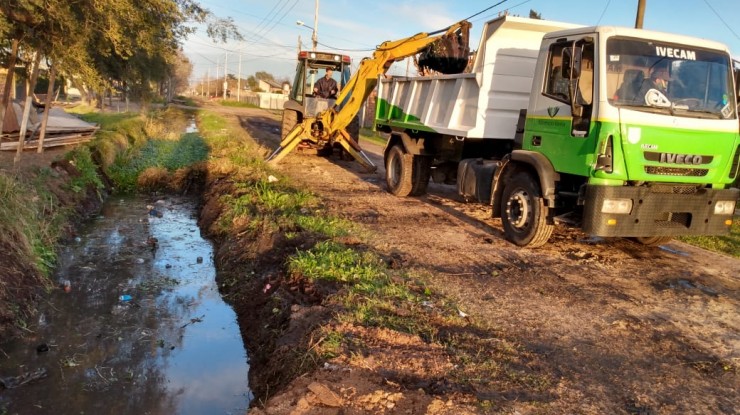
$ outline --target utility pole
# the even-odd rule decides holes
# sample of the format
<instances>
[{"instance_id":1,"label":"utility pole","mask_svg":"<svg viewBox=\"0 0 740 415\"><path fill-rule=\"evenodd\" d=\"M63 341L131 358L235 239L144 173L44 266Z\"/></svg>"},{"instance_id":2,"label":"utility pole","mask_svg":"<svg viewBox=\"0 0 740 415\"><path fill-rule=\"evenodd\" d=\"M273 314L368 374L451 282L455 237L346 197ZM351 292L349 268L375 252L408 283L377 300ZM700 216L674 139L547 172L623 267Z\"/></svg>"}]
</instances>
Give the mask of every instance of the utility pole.
<instances>
[{"instance_id":1,"label":"utility pole","mask_svg":"<svg viewBox=\"0 0 740 415\"><path fill-rule=\"evenodd\" d=\"M225 55L225 60L224 77L223 88L224 86L223 94L223 98L225 101L227 97L228 83L228 50Z\"/></svg>"},{"instance_id":2,"label":"utility pole","mask_svg":"<svg viewBox=\"0 0 740 415\"><path fill-rule=\"evenodd\" d=\"M317 45L318 18L319 6L319 0L315 0L315 13L313 31L312 35L313 51L316 51Z\"/></svg>"},{"instance_id":3,"label":"utility pole","mask_svg":"<svg viewBox=\"0 0 740 415\"><path fill-rule=\"evenodd\" d=\"M635 28L640 29L644 28L643 27L644 13L645 12L646 0L638 0L638 7L635 25Z\"/></svg>"},{"instance_id":4,"label":"utility pole","mask_svg":"<svg viewBox=\"0 0 740 415\"><path fill-rule=\"evenodd\" d=\"M237 101L240 102L241 81L241 63L242 59L241 56L241 52L239 55L238 71L237 90Z\"/></svg>"},{"instance_id":5,"label":"utility pole","mask_svg":"<svg viewBox=\"0 0 740 415\"><path fill-rule=\"evenodd\" d=\"M206 70L206 74L207 92L206 90L207 96L206 94L207 99L210 99L210 84L209 73L209 69Z\"/></svg>"}]
</instances>

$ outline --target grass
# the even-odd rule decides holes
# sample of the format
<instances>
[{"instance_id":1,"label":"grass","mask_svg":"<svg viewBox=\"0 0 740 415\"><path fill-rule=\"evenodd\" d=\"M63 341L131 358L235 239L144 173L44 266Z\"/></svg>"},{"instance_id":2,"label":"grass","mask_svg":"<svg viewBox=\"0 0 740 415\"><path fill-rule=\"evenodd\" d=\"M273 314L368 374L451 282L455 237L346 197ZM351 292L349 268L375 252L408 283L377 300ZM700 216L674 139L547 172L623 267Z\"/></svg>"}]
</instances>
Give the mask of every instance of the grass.
<instances>
[{"instance_id":1,"label":"grass","mask_svg":"<svg viewBox=\"0 0 740 415\"><path fill-rule=\"evenodd\" d=\"M436 337L436 331L426 317L420 304L429 297L413 278L393 275L380 258L369 252L362 252L332 240L328 240L319 243L309 250L298 252L288 259L288 270L291 275L304 277L311 281L325 281L344 287L333 300L342 304L344 311L337 317L340 321L354 325L382 327L431 338Z\"/></svg>"},{"instance_id":2,"label":"grass","mask_svg":"<svg viewBox=\"0 0 740 415\"><path fill-rule=\"evenodd\" d=\"M223 106L231 107L248 108L259 108L259 106L250 103L237 101L233 100L218 100L219 104Z\"/></svg>"},{"instance_id":3,"label":"grass","mask_svg":"<svg viewBox=\"0 0 740 415\"><path fill-rule=\"evenodd\" d=\"M15 177L0 174L0 197L3 201L0 205L0 233L5 241L9 241L13 256L28 264L31 264L44 275L48 275L56 260L55 243L62 230L62 224L54 214L64 210L57 208L55 197L45 190L42 177L31 183L24 182Z\"/></svg>"},{"instance_id":4,"label":"grass","mask_svg":"<svg viewBox=\"0 0 740 415\"><path fill-rule=\"evenodd\" d=\"M377 132L369 128L360 128L360 142L364 141L363 140L372 142L378 145L385 146L387 141L384 137L383 137Z\"/></svg>"},{"instance_id":5,"label":"grass","mask_svg":"<svg viewBox=\"0 0 740 415\"><path fill-rule=\"evenodd\" d=\"M152 139L145 142L141 148L134 148L118 157L113 165L108 168L108 173L110 177L116 184L117 189L122 192L131 192L137 189L139 176L149 168L160 168L168 172L173 172L178 169L190 166L207 158L209 149L204 140L195 133L185 133L177 140Z\"/></svg>"},{"instance_id":6,"label":"grass","mask_svg":"<svg viewBox=\"0 0 740 415\"><path fill-rule=\"evenodd\" d=\"M736 258L740 258L740 218L734 218L729 235L715 236L685 236L676 238L679 240L711 251L723 253L732 256Z\"/></svg>"},{"instance_id":7,"label":"grass","mask_svg":"<svg viewBox=\"0 0 740 415\"><path fill-rule=\"evenodd\" d=\"M233 224L239 224L242 228L254 231L267 229L280 230L293 237L302 232L308 232L323 238L331 238L349 235L356 231L350 222L329 215L321 208L319 199L314 195L298 188L287 179L271 169L263 160L244 130L231 128L223 117L207 111L201 111L198 116L199 131L211 149L210 169L213 174L231 175L233 191L220 197L224 210L217 222L218 233L228 233ZM271 176L277 180L269 180Z\"/></svg>"},{"instance_id":8,"label":"grass","mask_svg":"<svg viewBox=\"0 0 740 415\"><path fill-rule=\"evenodd\" d=\"M184 105L192 107L197 107L198 103L191 98L186 96L178 95L175 99L178 103L182 103Z\"/></svg>"}]
</instances>

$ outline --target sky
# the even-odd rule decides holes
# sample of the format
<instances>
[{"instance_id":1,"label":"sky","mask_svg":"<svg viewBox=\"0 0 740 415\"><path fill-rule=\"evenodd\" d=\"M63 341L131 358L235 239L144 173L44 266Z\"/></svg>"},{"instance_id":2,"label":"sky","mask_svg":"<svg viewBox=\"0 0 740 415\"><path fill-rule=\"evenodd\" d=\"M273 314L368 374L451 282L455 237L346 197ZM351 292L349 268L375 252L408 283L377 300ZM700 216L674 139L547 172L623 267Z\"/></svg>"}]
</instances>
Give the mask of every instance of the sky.
<instances>
[{"instance_id":1,"label":"sky","mask_svg":"<svg viewBox=\"0 0 740 415\"><path fill-rule=\"evenodd\" d=\"M586 25L608 25L634 27L638 0L506 0L494 7L501 0L375 0L370 2L357 0L200 0L200 4L220 18L231 17L245 39L220 44L209 40L202 27L184 41L183 49L194 65L191 83L197 83L208 75L211 80L215 74L222 78L225 65L228 73L247 77L259 71L270 72L277 80L293 78L299 41L303 50L311 50L312 27L317 28L318 50L333 51L351 56L354 70L362 57L370 56L377 45L387 40L398 40L418 33L435 31L472 16L470 49L477 49L483 24L506 10L512 15L528 16L531 8L542 15L542 19ZM646 0L643 28L652 30L682 34L725 43L735 58L740 60L740 0ZM415 76L415 68L401 62L391 66L390 74L403 75L408 69ZM314 26L315 10L318 1L318 24ZM295 24L300 19L306 26Z\"/></svg>"}]
</instances>

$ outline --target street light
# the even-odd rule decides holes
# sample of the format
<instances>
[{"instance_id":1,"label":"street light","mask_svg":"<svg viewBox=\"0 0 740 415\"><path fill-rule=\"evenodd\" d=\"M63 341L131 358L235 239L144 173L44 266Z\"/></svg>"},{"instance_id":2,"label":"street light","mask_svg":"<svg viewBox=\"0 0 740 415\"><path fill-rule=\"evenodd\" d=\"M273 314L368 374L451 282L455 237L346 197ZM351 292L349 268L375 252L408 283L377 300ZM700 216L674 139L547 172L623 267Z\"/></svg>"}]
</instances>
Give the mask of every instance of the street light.
<instances>
[{"instance_id":1,"label":"street light","mask_svg":"<svg viewBox=\"0 0 740 415\"><path fill-rule=\"evenodd\" d=\"M304 22L300 20L297 20L296 23L299 26L303 26L312 30L312 38L311 36L313 47L312 51L316 51L317 45L317 31L315 28L308 25Z\"/></svg>"}]
</instances>

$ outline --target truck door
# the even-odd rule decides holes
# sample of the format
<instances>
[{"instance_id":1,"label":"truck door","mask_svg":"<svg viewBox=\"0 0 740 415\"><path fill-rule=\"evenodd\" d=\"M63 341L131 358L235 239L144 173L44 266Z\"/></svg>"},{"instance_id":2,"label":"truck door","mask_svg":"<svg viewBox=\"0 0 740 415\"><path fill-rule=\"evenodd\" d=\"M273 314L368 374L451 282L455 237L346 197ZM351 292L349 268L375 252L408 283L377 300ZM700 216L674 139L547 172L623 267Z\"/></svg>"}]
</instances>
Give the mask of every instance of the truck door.
<instances>
[{"instance_id":1,"label":"truck door","mask_svg":"<svg viewBox=\"0 0 740 415\"><path fill-rule=\"evenodd\" d=\"M597 100L593 96L598 89L595 86L595 52L593 37L571 39L558 39L549 46L546 62L541 66L544 79L539 93L533 92L533 104L528 112L525 136L522 148L539 152L546 155L557 171L581 175L588 175L597 133L592 117Z\"/></svg>"}]
</instances>

